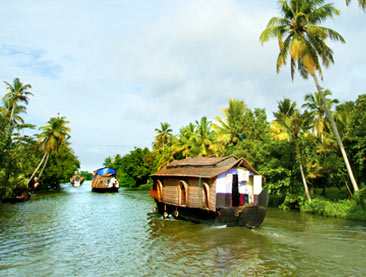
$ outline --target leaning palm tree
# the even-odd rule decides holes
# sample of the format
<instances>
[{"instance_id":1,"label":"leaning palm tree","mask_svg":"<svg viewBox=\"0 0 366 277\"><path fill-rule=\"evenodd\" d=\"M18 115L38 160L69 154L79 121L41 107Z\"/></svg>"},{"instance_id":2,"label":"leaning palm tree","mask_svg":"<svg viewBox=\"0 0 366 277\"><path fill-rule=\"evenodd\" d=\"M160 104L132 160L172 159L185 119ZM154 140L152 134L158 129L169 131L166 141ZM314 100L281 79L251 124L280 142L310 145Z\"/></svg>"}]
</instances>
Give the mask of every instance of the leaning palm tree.
<instances>
[{"instance_id":1,"label":"leaning palm tree","mask_svg":"<svg viewBox=\"0 0 366 277\"><path fill-rule=\"evenodd\" d=\"M156 138L155 136L155 141L154 145L156 149L160 149L162 147L163 151L165 147L172 135L172 129L170 129L170 125L167 123L162 123L161 121L161 127L160 129L156 128L155 131L157 134Z\"/></svg>"},{"instance_id":2,"label":"leaning palm tree","mask_svg":"<svg viewBox=\"0 0 366 277\"><path fill-rule=\"evenodd\" d=\"M277 38L279 44L280 52L277 59L277 74L281 67L286 64L289 54L290 56L290 62L291 76L293 80L296 67L302 77L306 79L311 75L313 78L317 89L322 99L324 105L325 111L330 123L347 168L351 182L355 191L359 190L341 139L318 80L317 73L323 79L322 70L320 60L326 68L330 63L334 63L333 52L325 42L328 38L336 41L345 42L342 36L334 30L317 25L327 19L340 14L340 11L334 7L332 3L324 4L324 0L279 0L280 11L283 17L272 17L268 23L267 27L260 36L260 40L262 44L272 38Z\"/></svg>"},{"instance_id":3,"label":"leaning palm tree","mask_svg":"<svg viewBox=\"0 0 366 277\"><path fill-rule=\"evenodd\" d=\"M303 168L302 157L300 147L299 137L310 129L312 118L311 114L305 111L302 115L296 107L296 102L291 102L291 99L286 98L278 103L278 112L275 112L274 115L276 119L277 124L281 126L288 136L290 143L292 140L295 144L296 150L296 158L299 165L300 171L301 176L307 198L310 203L311 199Z\"/></svg>"},{"instance_id":4,"label":"leaning palm tree","mask_svg":"<svg viewBox=\"0 0 366 277\"><path fill-rule=\"evenodd\" d=\"M301 105L304 107L312 114L314 118L314 122L312 130L312 132L314 135L316 130L316 135L321 138L321 142L323 142L323 132L325 128L326 124L325 117L325 112L323 103L320 95L318 92L314 92L314 94L309 94L305 95L305 104ZM336 99L331 99L326 97L331 95L331 92L329 90L325 90L324 93L328 107L331 109L333 105L338 103L340 102Z\"/></svg>"},{"instance_id":5,"label":"leaning palm tree","mask_svg":"<svg viewBox=\"0 0 366 277\"><path fill-rule=\"evenodd\" d=\"M4 99L10 101L12 104L10 111L9 117L10 121L10 125L12 125L14 112L19 102L23 102L28 105L29 100L28 95L33 95L33 93L29 91L26 90L32 87L31 86L30 84L22 85L24 84L20 82L19 78L15 78L12 85L7 82L3 82L7 85L7 89L10 91L4 96Z\"/></svg>"},{"instance_id":6,"label":"leaning palm tree","mask_svg":"<svg viewBox=\"0 0 366 277\"><path fill-rule=\"evenodd\" d=\"M52 118L48 121L48 125L38 128L44 131L38 135L40 145L40 149L43 153L43 157L31 176L28 181L28 185L39 169L43 162L43 167L38 177L40 178L47 163L49 156L52 151L57 152L61 146L69 136L70 128L65 125L70 122L65 120L65 117L60 117L59 114L56 118Z\"/></svg>"}]
</instances>

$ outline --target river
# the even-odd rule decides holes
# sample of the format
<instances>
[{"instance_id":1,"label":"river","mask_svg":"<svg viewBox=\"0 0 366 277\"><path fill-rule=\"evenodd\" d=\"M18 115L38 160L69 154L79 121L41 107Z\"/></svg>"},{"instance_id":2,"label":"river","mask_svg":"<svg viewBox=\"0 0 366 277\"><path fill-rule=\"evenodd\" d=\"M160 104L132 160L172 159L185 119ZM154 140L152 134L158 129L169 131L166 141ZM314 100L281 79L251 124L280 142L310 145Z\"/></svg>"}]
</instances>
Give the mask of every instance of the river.
<instances>
[{"instance_id":1,"label":"river","mask_svg":"<svg viewBox=\"0 0 366 277\"><path fill-rule=\"evenodd\" d=\"M172 219L164 219L153 210L155 204L146 191L134 191L123 189L113 194L91 192L90 182L86 182L81 188L74 188L69 184L62 185L62 191L57 193L35 194L30 201L16 204L8 203L0 204L0 276L185 276L189 275L202 276L251 276L274 275L317 276L364 276L366 272L366 223L281 211L277 209L269 209L264 223L257 229L249 229L238 227L215 227Z\"/></svg>"}]
</instances>

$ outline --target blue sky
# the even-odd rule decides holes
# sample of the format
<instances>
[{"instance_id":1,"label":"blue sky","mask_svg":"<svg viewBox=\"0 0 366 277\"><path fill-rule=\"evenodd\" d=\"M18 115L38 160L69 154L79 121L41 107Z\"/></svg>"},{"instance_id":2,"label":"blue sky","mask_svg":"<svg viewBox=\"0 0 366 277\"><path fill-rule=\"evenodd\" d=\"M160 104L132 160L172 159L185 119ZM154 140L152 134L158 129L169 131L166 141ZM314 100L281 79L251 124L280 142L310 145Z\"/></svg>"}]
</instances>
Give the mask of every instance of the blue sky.
<instances>
[{"instance_id":1,"label":"blue sky","mask_svg":"<svg viewBox=\"0 0 366 277\"><path fill-rule=\"evenodd\" d=\"M182 126L206 116L211 120L218 116L231 98L242 100L251 108L265 108L270 120L278 101L287 96L301 105L305 94L316 91L312 80L302 80L298 75L291 81L288 67L284 67L279 75L275 73L275 63L279 48L275 41L260 45L259 36L272 16L278 16L277 1L231 0L149 0L108 0L102 1L66 0L60 1L38 0L1 1L0 31L0 80L11 82L18 76L22 82L31 84L35 96L31 98L25 118L27 122L42 126L58 112L70 121L72 146L81 163L81 169L90 171L102 166L105 158L117 154L125 154L137 147L150 147L154 137L154 129L159 127L161 122L169 122L176 134ZM337 30L345 39L347 44L329 43L334 51L335 63L325 70L322 86L333 91L333 96L341 101L355 100L357 96L365 92L365 80L366 57L364 50L366 39L366 14L361 11L356 0L347 8L344 0L336 0L334 5L342 11L341 15L322 24ZM0 87L5 94L5 84Z\"/></svg>"}]
</instances>

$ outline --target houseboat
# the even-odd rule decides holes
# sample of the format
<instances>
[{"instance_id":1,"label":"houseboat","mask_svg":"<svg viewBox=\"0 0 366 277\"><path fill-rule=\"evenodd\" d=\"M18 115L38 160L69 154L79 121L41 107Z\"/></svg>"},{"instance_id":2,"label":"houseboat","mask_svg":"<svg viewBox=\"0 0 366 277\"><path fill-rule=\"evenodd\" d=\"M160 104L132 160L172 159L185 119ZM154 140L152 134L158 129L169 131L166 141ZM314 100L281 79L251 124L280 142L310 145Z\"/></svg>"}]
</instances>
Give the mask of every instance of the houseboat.
<instances>
[{"instance_id":1,"label":"houseboat","mask_svg":"<svg viewBox=\"0 0 366 277\"><path fill-rule=\"evenodd\" d=\"M77 174L78 175L74 175L70 180L70 182L73 186L74 187L79 187L83 184L84 180L84 178Z\"/></svg>"},{"instance_id":2,"label":"houseboat","mask_svg":"<svg viewBox=\"0 0 366 277\"><path fill-rule=\"evenodd\" d=\"M116 170L112 168L111 168L106 167L95 170L93 173L93 177L91 185L92 187L92 191L99 192L118 192L119 186L119 182L116 176L117 175Z\"/></svg>"},{"instance_id":3,"label":"houseboat","mask_svg":"<svg viewBox=\"0 0 366 277\"><path fill-rule=\"evenodd\" d=\"M217 225L238 226L243 226L251 228L258 227L263 221L265 217L268 204L268 188L262 188L264 179L245 159L232 156L225 157L197 157L174 161L159 171L151 175L153 179L153 187L151 194L157 205L157 211L165 217L172 215L175 217L200 223L205 223Z\"/></svg>"}]
</instances>

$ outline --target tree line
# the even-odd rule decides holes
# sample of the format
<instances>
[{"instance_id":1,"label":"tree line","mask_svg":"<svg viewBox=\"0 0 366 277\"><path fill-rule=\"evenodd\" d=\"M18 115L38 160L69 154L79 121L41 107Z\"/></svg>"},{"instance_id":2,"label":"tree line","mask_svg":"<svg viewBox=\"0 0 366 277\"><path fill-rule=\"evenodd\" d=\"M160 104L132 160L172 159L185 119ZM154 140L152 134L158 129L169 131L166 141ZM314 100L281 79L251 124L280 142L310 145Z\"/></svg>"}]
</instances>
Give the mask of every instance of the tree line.
<instances>
[{"instance_id":1,"label":"tree line","mask_svg":"<svg viewBox=\"0 0 366 277\"><path fill-rule=\"evenodd\" d=\"M5 81L7 91L2 98L2 104L0 107L0 199L13 199L16 189L27 190L31 190L35 188L34 183L41 185L36 189L57 188L60 183L68 181L69 179L80 166L80 164L72 149L69 141L70 137L70 128L66 125L70 123L66 118L57 114L57 116L50 118L46 125L38 128L39 133L31 136L23 134L27 130L37 129L35 125L26 123L22 117L27 111L27 106L33 93L30 84L23 84L19 78L15 78L12 84Z\"/></svg>"},{"instance_id":2,"label":"tree line","mask_svg":"<svg viewBox=\"0 0 366 277\"><path fill-rule=\"evenodd\" d=\"M163 123L155 130L157 134L151 152L147 149L137 149L122 157L118 155L112 158L107 158L104 164L121 169L122 182L133 187L141 185L151 171L159 169L175 159L182 159L186 157L236 155L245 158L266 177L272 196L278 196L282 207L300 207L325 214L348 216L356 213L366 220L366 214L359 207L365 207L366 189L359 190L359 183L365 184L365 122L366 94L361 95L354 101L350 101L338 105L338 100L330 98L332 91L321 88L319 78L323 80L322 66L327 67L334 62L333 52L327 43L327 39L344 43L344 38L336 31L319 24L340 14L340 10L334 7L334 3L327 3L323 0L278 0L280 15L270 19L265 30L261 34L259 39L262 44L273 38L278 40L279 50L276 65L277 73L290 60L290 72L292 80L297 71L303 79L313 78L317 92L305 95L305 103L301 108L289 98L278 101L278 111L274 112L275 121L267 122L265 111L261 109L250 110L241 100L230 100L228 109L224 109L222 118L217 117L213 124L205 117L180 129L178 134L173 135L169 123ZM338 201L347 198L347 193L353 200L342 207L333 209L335 205L320 201L320 197L326 195L328 188L346 188L346 193L337 194ZM366 12L366 0L358 0L360 7ZM144 167L146 160L154 160L154 166ZM352 1L346 0L347 6ZM311 201L314 196L317 201ZM322 190L317 194L316 189Z\"/></svg>"}]
</instances>

